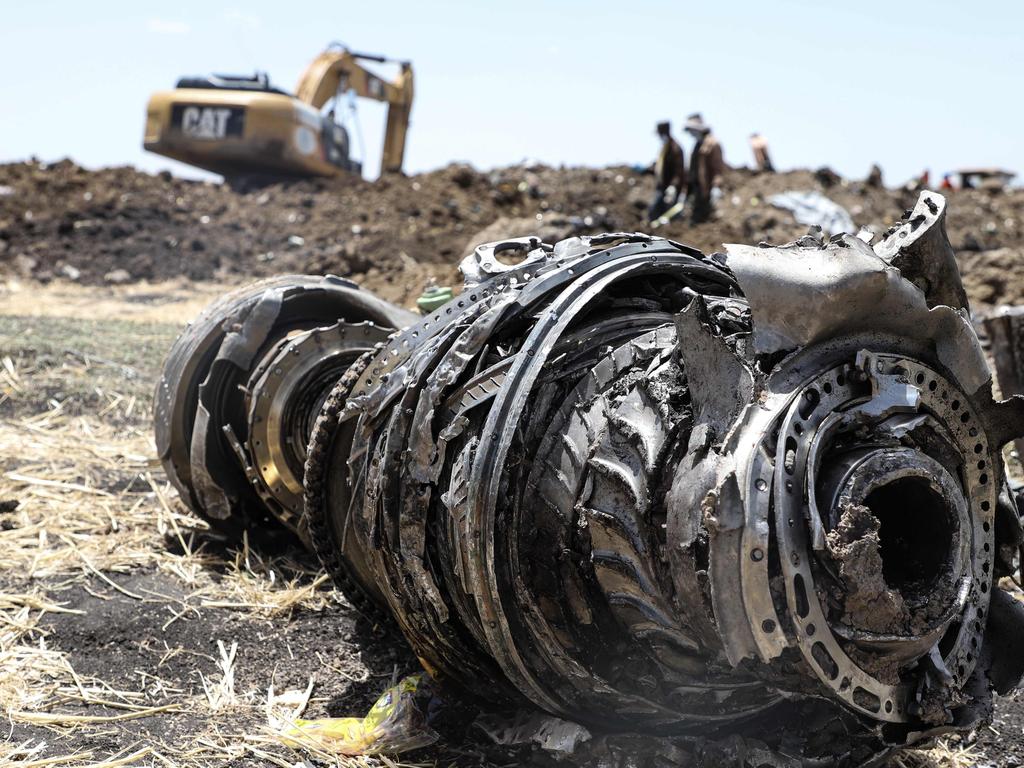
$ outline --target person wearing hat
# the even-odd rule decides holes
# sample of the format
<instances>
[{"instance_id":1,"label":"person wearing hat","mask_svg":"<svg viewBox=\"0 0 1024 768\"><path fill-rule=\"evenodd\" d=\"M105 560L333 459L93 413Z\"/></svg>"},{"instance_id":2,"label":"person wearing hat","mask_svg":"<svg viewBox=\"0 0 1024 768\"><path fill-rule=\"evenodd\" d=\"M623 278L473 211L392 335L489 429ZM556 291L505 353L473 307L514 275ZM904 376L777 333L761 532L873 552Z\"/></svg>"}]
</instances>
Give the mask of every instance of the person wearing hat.
<instances>
[{"instance_id":1,"label":"person wearing hat","mask_svg":"<svg viewBox=\"0 0 1024 768\"><path fill-rule=\"evenodd\" d=\"M709 219L713 211L714 202L720 195L720 186L725 167L721 146L698 112L689 116L683 128L696 140L691 153L691 162L688 179L688 196L693 202L691 217L692 223L700 223Z\"/></svg>"},{"instance_id":2,"label":"person wearing hat","mask_svg":"<svg viewBox=\"0 0 1024 768\"><path fill-rule=\"evenodd\" d=\"M685 179L685 160L682 148L671 136L670 123L665 121L657 124L656 129L657 134L662 140L662 145L654 166L655 183L656 187L654 196L648 210L648 220L654 222L674 204Z\"/></svg>"}]
</instances>

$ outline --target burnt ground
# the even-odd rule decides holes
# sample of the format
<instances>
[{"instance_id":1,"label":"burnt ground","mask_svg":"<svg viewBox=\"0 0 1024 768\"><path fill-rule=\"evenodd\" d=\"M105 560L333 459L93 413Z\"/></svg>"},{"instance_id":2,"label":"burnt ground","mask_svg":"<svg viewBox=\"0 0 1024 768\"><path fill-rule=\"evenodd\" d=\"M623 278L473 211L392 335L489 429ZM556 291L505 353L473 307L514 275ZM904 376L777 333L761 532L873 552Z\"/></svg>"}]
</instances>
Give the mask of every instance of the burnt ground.
<instances>
[{"instance_id":1,"label":"burnt ground","mask_svg":"<svg viewBox=\"0 0 1024 768\"><path fill-rule=\"evenodd\" d=\"M163 356L182 323L225 286L285 270L346 273L395 302L410 303L430 278L453 282L454 264L473 242L540 229L547 239L591 231L642 229L651 179L629 169L506 169L486 175L460 166L378 184L313 182L240 190L117 169L88 172L71 163L0 165L0 368L0 499L18 499L18 509L0 515L0 702L11 726L0 755L17 765L93 765L113 756L148 765L292 765L303 757L273 741L266 722L267 689L301 691L314 681L306 717L361 714L392 681L418 666L402 643L360 620L301 552L268 557L231 549L188 516L152 459L150 393ZM914 197L853 182L826 186L808 171L762 177L738 170L729 174L720 220L694 228L676 221L661 233L710 251L724 241L787 241L806 231L786 213L765 207L764 195L787 189L818 189L847 207L856 222L882 231ZM975 307L1024 300L1024 270L1019 269L1024 192L967 191L950 196L950 230ZM1024 760L1024 700L1000 700L993 725L968 738L898 759L902 766L1013 766ZM467 714L453 715L442 744L402 758L429 765L534 765L542 759L532 750L497 753L463 730ZM342 764L384 765L373 759Z\"/></svg>"},{"instance_id":2,"label":"burnt ground","mask_svg":"<svg viewBox=\"0 0 1024 768\"><path fill-rule=\"evenodd\" d=\"M160 708L165 702L176 709L142 718L73 731L57 739L33 725L15 725L9 739L17 744L42 737L51 739L62 754L86 750L97 757L131 752L140 747L153 747L178 764L265 765L266 759L245 749L247 743L260 749L266 739L266 722L259 707L232 706L223 715L203 711L204 685L221 678L219 643L238 645L233 667L234 689L244 698L262 698L271 684L277 691L304 690L312 679L315 693L304 715L309 718L362 715L395 680L419 670L416 660L397 638L369 624L339 601L320 611L298 609L285 617L261 618L235 608L205 609L169 624L174 615L166 598L187 602L187 593L177 579L159 571L147 570L112 579L124 593L96 576L74 585L38 584L64 609L81 613L49 615L36 628L48 634L52 647L63 652L79 677L101 681L119 691L144 691L149 706ZM403 756L403 763L427 761L461 766L492 765L473 744L461 744L456 723L453 743ZM123 710L100 705L64 706L59 711L99 717L123 715ZM23 586L15 580L6 580L5 591ZM198 740L208 740L212 747L195 750ZM198 701L190 713L185 702Z\"/></svg>"},{"instance_id":3,"label":"burnt ground","mask_svg":"<svg viewBox=\"0 0 1024 768\"><path fill-rule=\"evenodd\" d=\"M1024 698L1018 692L1012 696L1003 699L999 702L992 725L980 734L977 742L983 757L977 761L979 765L1005 766L1005 768L1013 768L1024 765L1024 733L1022 727L1024 720Z\"/></svg>"},{"instance_id":4,"label":"burnt ground","mask_svg":"<svg viewBox=\"0 0 1024 768\"><path fill-rule=\"evenodd\" d=\"M37 725L16 723L7 736L12 744L51 740L50 757L84 752L98 757L129 754L148 747L178 765L267 765L265 752L280 758L290 754L274 744L259 704L272 684L277 692L304 689L312 682L315 691L303 716L311 718L363 715L383 691L405 676L420 670L415 658L397 637L370 624L340 602L320 611L297 610L284 617L260 618L238 608L204 609L174 622L167 598L187 603L187 593L173 576L146 569L108 582L94 576L77 584L34 583L70 613L47 615L35 628L49 637L52 649L62 652L78 676L122 692L142 692L149 707L171 709L136 719L57 728L57 737ZM530 762L530 750L501 750L464 734L469 721L460 711L444 721L446 741L436 746L403 754L401 764L495 767L510 760ZM222 676L220 644L238 643L233 665L234 688L244 701L220 711L206 712L204 685L216 684ZM80 703L60 705L60 714L112 719L124 714L124 708ZM3 591L17 590L26 585L15 579L3 579Z\"/></svg>"},{"instance_id":5,"label":"burnt ground","mask_svg":"<svg viewBox=\"0 0 1024 768\"><path fill-rule=\"evenodd\" d=\"M372 627L366 627L344 607L337 604L320 611L297 610L285 621L258 618L233 609L206 609L200 617L187 616L168 624L175 614L167 609L174 600L186 602L187 593L175 577L149 568L113 579L123 593L96 576L76 584L44 583L48 595L65 609L81 613L48 615L36 627L50 635L53 648L66 652L78 676L102 680L120 691L151 691L155 707L163 700L174 702L171 690L202 697L203 679L212 680L218 677L219 641L238 644L234 678L237 691L261 691L273 684L277 690L305 689L311 673L316 677L318 699L313 709L329 715L347 715L370 706L396 673L408 673L416 663L397 644ZM154 716L110 725L99 734L84 734L74 741L74 748L113 754L133 743L179 744L206 730L194 717ZM348 666L337 674L316 674L307 661L318 657ZM12 737L15 742L33 737L33 726L15 726ZM82 708L92 714L119 714L118 710L103 706ZM11 579L8 590L24 586Z\"/></svg>"}]
</instances>

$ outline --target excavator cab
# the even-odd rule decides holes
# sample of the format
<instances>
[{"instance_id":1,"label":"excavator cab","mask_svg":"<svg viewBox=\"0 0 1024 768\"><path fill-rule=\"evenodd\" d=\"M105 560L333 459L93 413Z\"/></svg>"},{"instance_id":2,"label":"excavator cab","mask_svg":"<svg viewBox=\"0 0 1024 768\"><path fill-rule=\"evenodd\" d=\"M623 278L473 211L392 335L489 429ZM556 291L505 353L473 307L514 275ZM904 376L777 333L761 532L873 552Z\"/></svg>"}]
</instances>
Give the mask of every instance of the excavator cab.
<instances>
[{"instance_id":1,"label":"excavator cab","mask_svg":"<svg viewBox=\"0 0 1024 768\"><path fill-rule=\"evenodd\" d=\"M389 104L381 173L401 172L413 93L413 73L409 62L401 62L397 79L387 81L363 67L362 60L390 62L383 57L354 53L343 47L331 46L312 61L300 79L294 95L272 85L265 72L251 76L215 75L181 78L173 90L153 93L148 103L144 145L147 150L232 178L251 175L330 176L362 172L362 163L352 158L349 131L335 119L335 106L325 113L320 110L347 93Z\"/></svg>"},{"instance_id":2,"label":"excavator cab","mask_svg":"<svg viewBox=\"0 0 1024 768\"><path fill-rule=\"evenodd\" d=\"M323 126L321 139L326 159L336 166L362 174L362 163L351 156L350 135L348 129L342 124L336 121L336 113L333 107L323 117Z\"/></svg>"}]
</instances>

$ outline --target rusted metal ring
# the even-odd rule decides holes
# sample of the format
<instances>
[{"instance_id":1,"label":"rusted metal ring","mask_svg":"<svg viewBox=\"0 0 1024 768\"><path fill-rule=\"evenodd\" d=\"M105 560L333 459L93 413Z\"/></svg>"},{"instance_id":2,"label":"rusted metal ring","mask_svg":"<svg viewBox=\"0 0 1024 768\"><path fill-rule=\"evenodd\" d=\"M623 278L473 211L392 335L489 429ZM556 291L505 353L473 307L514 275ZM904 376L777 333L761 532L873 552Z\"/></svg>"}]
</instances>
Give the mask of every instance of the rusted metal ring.
<instances>
[{"instance_id":1,"label":"rusted metal ring","mask_svg":"<svg viewBox=\"0 0 1024 768\"><path fill-rule=\"evenodd\" d=\"M354 360L388 337L388 330L369 322L353 323L338 322L332 325L303 332L285 339L262 360L248 384L251 399L248 416L249 440L260 495L278 507L281 515L296 526L302 509L303 495L302 473L308 439L313 420L330 389Z\"/></svg>"},{"instance_id":2,"label":"rusted metal ring","mask_svg":"<svg viewBox=\"0 0 1024 768\"><path fill-rule=\"evenodd\" d=\"M914 687L906 682L890 686L867 672L846 653L831 630L825 611L818 599L813 572L806 472L812 439L830 414L856 400L851 378L858 370L847 365L834 368L814 378L796 393L779 427L775 455L775 529L781 567L785 577L787 601L798 647L820 680L838 697L854 709L874 719L892 722L908 722L912 717ZM958 604L963 606L957 639L944 660L958 686L964 683L977 657L980 621L987 607L989 586L984 576L989 570L996 485L984 471L988 460L971 458L988 454L976 417L966 396L936 372L921 363L897 356L880 354L872 358L887 374L903 376L920 388L920 409L936 416L950 432L965 460L966 494L972 522L969 570L961 581Z\"/></svg>"}]
</instances>

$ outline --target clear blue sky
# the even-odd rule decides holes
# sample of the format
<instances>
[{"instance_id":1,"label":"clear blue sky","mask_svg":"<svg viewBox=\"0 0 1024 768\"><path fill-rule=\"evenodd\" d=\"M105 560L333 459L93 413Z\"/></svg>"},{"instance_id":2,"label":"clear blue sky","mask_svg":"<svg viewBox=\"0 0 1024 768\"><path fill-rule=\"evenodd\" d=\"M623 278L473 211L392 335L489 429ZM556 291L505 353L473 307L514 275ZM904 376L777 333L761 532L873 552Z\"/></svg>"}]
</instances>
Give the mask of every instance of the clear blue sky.
<instances>
[{"instance_id":1,"label":"clear blue sky","mask_svg":"<svg viewBox=\"0 0 1024 768\"><path fill-rule=\"evenodd\" d=\"M484 168L535 158L551 163L598 165L649 161L657 147L652 124L664 118L678 125L691 111L701 111L723 141L728 162L749 164L747 137L755 128L767 136L779 167L830 165L846 175L863 176L872 162L881 162L889 182L902 181L928 166L934 175L964 165L997 165L1024 172L1024 145L1021 141L1024 3L996 0L909 2L777 0L755 2L583 1L505 3L455 0L367 2L123 2L12 2L4 2L0 28L0 161L68 156L88 166L130 163L149 170L186 168L141 150L145 102L150 91L171 86L184 73L268 71L275 82L291 90L305 63L331 40L342 40L354 48L413 60L418 81L406 167L417 172L460 159ZM377 168L384 112L378 104L359 105L369 167Z\"/></svg>"}]
</instances>

